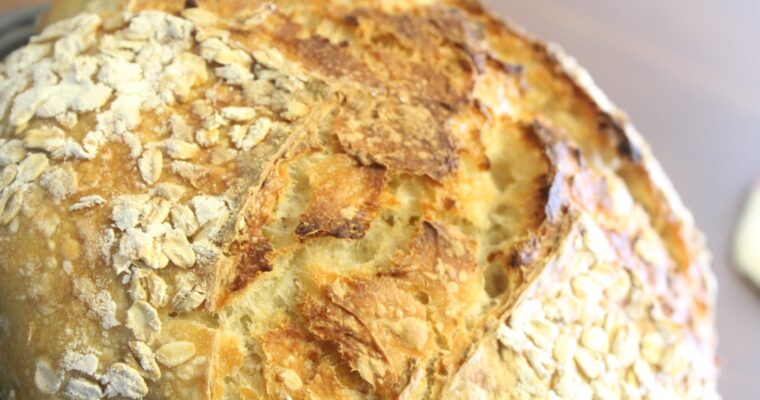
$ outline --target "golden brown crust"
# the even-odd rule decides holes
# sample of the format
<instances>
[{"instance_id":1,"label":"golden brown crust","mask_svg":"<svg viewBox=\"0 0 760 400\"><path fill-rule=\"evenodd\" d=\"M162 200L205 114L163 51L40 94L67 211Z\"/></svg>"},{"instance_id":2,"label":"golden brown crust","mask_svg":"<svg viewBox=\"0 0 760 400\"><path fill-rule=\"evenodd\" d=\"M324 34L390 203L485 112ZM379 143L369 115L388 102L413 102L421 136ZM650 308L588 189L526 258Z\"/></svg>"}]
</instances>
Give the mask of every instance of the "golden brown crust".
<instances>
[{"instance_id":1,"label":"golden brown crust","mask_svg":"<svg viewBox=\"0 0 760 400\"><path fill-rule=\"evenodd\" d=\"M311 237L330 236L340 239L361 239L365 235L371 221L375 219L380 203L380 198L385 182L385 170L381 168L356 166L349 156L334 156L320 162L312 167L308 173L309 184L314 193L300 219L296 234L303 240Z\"/></svg>"},{"instance_id":2,"label":"golden brown crust","mask_svg":"<svg viewBox=\"0 0 760 400\"><path fill-rule=\"evenodd\" d=\"M0 351L0 394L24 399L37 396L224 399L247 398L605 398L651 396L706 398L715 395L713 319L715 290L699 233L637 132L566 55L493 18L472 1L303 1L63 1L50 16L89 12L44 29L31 45L9 57L0 70L0 184L0 265L10 277L0 283L0 340L10 345Z\"/></svg>"}]
</instances>

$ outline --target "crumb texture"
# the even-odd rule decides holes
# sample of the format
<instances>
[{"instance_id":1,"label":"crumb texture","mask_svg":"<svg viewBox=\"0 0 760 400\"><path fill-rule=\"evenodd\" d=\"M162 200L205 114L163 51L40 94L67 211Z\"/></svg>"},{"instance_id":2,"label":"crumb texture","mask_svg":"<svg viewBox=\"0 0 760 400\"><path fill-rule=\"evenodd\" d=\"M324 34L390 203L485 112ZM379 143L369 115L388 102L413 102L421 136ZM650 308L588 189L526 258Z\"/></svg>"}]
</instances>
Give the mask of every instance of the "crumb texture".
<instances>
[{"instance_id":1,"label":"crumb texture","mask_svg":"<svg viewBox=\"0 0 760 400\"><path fill-rule=\"evenodd\" d=\"M596 399L715 398L714 282L701 236L640 135L569 56L492 17L474 1L278 0L121 1L64 0L56 2L36 36L0 63L0 361L0 398L85 399Z\"/></svg>"}]
</instances>

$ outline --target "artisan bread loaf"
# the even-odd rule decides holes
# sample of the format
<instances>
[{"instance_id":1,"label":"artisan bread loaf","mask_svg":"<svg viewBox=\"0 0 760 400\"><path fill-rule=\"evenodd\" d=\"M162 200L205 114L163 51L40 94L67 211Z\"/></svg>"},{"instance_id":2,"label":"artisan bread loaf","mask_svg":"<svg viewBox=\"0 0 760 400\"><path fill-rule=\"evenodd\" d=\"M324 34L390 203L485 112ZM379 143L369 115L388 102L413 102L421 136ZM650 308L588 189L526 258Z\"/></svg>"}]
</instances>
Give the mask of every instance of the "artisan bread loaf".
<instances>
[{"instance_id":1,"label":"artisan bread loaf","mask_svg":"<svg viewBox=\"0 0 760 400\"><path fill-rule=\"evenodd\" d=\"M570 57L493 18L473 1L263 1L201 0L108 2L63 1L55 6L45 28L0 66L0 270L0 397L12 399L381 399L564 399L715 398L714 284L701 234L640 136Z\"/></svg>"}]
</instances>

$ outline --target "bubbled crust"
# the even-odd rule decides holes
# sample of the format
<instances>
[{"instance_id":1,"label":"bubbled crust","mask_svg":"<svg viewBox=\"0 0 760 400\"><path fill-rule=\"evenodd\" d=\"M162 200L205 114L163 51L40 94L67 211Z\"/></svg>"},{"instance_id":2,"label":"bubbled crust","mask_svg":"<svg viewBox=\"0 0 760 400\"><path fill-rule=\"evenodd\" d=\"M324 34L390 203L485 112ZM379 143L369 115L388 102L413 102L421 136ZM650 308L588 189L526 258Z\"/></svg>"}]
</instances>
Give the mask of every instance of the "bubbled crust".
<instances>
[{"instance_id":1,"label":"bubbled crust","mask_svg":"<svg viewBox=\"0 0 760 400\"><path fill-rule=\"evenodd\" d=\"M0 282L0 334L5 345L0 353L0 392L17 398L74 397L239 399L244 398L601 398L661 396L703 398L715 395L713 318L714 286L699 233L641 138L571 58L494 19L471 1L170 1L61 1L49 18L87 13L52 26L4 63L0 85L0 112L3 119L0 265L9 279Z\"/></svg>"}]
</instances>

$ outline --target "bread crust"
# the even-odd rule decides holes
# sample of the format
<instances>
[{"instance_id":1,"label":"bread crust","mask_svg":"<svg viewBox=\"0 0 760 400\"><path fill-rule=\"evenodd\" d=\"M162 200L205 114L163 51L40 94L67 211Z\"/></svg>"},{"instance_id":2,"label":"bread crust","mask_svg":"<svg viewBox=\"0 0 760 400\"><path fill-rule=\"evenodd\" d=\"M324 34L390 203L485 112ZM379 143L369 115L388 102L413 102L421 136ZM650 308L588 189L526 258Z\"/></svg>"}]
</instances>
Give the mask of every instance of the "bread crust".
<instances>
[{"instance_id":1,"label":"bread crust","mask_svg":"<svg viewBox=\"0 0 760 400\"><path fill-rule=\"evenodd\" d=\"M46 20L89 11L48 26L27 47L8 57L0 71L1 164L0 265L10 278L0 284L0 392L15 397L236 399L241 398L609 398L654 395L689 398L716 398L713 319L716 288L703 238L643 139L579 66L556 46L543 44L513 25L500 22L472 1L302 1L169 0L104 3L61 1Z\"/></svg>"}]
</instances>

